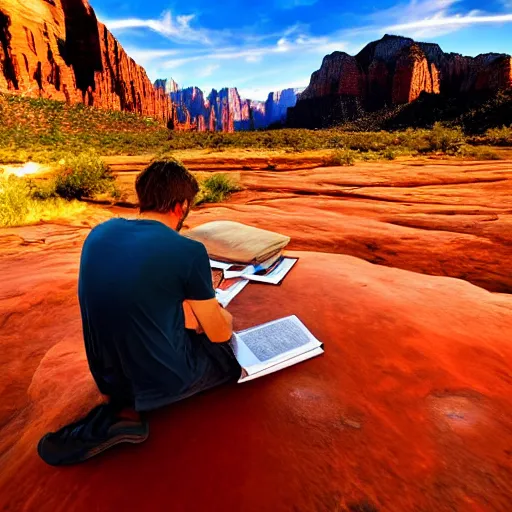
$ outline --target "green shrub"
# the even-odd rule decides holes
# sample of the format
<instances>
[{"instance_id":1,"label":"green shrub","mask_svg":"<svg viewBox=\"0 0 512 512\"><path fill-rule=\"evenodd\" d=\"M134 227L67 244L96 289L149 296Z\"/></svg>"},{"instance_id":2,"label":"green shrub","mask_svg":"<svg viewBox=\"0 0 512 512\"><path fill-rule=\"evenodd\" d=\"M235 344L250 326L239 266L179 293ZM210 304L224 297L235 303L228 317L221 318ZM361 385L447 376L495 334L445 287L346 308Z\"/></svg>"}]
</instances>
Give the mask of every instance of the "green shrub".
<instances>
[{"instance_id":1,"label":"green shrub","mask_svg":"<svg viewBox=\"0 0 512 512\"><path fill-rule=\"evenodd\" d=\"M509 127L503 126L500 128L491 128L486 131L485 136L486 142L492 145L503 146L512 146L512 125Z\"/></svg>"},{"instance_id":2,"label":"green shrub","mask_svg":"<svg viewBox=\"0 0 512 512\"><path fill-rule=\"evenodd\" d=\"M4 226L15 225L27 216L30 208L30 190L27 184L24 180L13 175L5 176L0 174L0 226Z\"/></svg>"},{"instance_id":3,"label":"green shrub","mask_svg":"<svg viewBox=\"0 0 512 512\"><path fill-rule=\"evenodd\" d=\"M325 164L331 166L350 166L354 165L355 159L354 151L346 149L347 150L338 150L334 151L330 157L325 161Z\"/></svg>"},{"instance_id":4,"label":"green shrub","mask_svg":"<svg viewBox=\"0 0 512 512\"><path fill-rule=\"evenodd\" d=\"M469 158L477 160L500 160L503 158L497 153L492 149L487 147L477 146L473 146L465 144L460 147L457 155L463 158Z\"/></svg>"},{"instance_id":5,"label":"green shrub","mask_svg":"<svg viewBox=\"0 0 512 512\"><path fill-rule=\"evenodd\" d=\"M391 148L388 148L383 151L382 155L385 159L389 160L393 160L396 158L396 154L395 153Z\"/></svg>"},{"instance_id":6,"label":"green shrub","mask_svg":"<svg viewBox=\"0 0 512 512\"><path fill-rule=\"evenodd\" d=\"M441 151L445 153L455 153L465 141L464 135L460 127L452 128L448 128L437 122L431 130L422 130L425 134L426 141L428 142L428 149L431 151Z\"/></svg>"},{"instance_id":7,"label":"green shrub","mask_svg":"<svg viewBox=\"0 0 512 512\"><path fill-rule=\"evenodd\" d=\"M69 202L62 199L53 197L43 200L34 197L34 187L25 179L12 175L7 175L0 174L0 226L15 226L34 223L44 220L49 220L64 217L73 216L84 210L86 206L76 201Z\"/></svg>"},{"instance_id":8,"label":"green shrub","mask_svg":"<svg viewBox=\"0 0 512 512\"><path fill-rule=\"evenodd\" d=\"M218 173L210 176L203 180L199 179L200 191L196 199L196 204L207 203L218 203L223 201L228 198L231 193L238 191L242 189L237 179L225 173Z\"/></svg>"},{"instance_id":9,"label":"green shrub","mask_svg":"<svg viewBox=\"0 0 512 512\"><path fill-rule=\"evenodd\" d=\"M66 199L73 199L92 198L99 194L108 193L113 197L118 197L119 193L115 184L115 178L106 164L94 152L86 152L65 158L57 175L55 181L55 194Z\"/></svg>"}]
</instances>

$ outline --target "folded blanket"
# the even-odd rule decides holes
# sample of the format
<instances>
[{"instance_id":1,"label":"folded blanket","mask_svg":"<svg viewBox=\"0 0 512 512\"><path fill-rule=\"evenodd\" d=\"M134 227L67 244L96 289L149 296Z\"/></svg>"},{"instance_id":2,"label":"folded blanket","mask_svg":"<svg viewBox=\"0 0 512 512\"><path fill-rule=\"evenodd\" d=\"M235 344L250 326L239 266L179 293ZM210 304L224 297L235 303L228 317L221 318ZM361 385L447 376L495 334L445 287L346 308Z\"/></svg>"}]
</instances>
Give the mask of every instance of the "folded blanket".
<instances>
[{"instance_id":1,"label":"folded blanket","mask_svg":"<svg viewBox=\"0 0 512 512\"><path fill-rule=\"evenodd\" d=\"M280 252L288 245L291 238L280 234L231 221L214 221L199 226L190 230L183 235L187 237L200 242L204 244L210 257L220 261L250 264L257 264L265 261Z\"/></svg>"}]
</instances>

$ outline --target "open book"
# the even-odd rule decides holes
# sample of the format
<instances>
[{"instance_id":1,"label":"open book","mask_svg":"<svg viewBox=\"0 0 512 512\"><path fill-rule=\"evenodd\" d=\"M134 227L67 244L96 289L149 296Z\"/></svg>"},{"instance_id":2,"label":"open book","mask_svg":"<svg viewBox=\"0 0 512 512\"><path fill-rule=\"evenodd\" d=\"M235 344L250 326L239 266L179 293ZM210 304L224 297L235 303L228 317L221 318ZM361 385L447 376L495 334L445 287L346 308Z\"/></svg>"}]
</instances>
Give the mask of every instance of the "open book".
<instances>
[{"instance_id":1,"label":"open book","mask_svg":"<svg viewBox=\"0 0 512 512\"><path fill-rule=\"evenodd\" d=\"M231 342L234 353L243 370L239 383L248 381L277 371L322 354L324 352L322 343L316 339L296 316L291 316L248 329L235 334Z\"/></svg>"}]
</instances>

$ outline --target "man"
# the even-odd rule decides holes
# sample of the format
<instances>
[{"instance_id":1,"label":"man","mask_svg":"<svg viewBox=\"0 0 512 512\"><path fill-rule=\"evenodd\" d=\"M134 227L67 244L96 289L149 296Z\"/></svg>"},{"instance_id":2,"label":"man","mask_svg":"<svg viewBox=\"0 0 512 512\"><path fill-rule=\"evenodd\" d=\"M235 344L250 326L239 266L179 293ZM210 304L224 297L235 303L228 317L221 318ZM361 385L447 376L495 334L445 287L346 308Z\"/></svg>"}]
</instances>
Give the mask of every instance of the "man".
<instances>
[{"instance_id":1,"label":"man","mask_svg":"<svg viewBox=\"0 0 512 512\"><path fill-rule=\"evenodd\" d=\"M109 397L109 402L94 409L84 418L42 438L37 449L43 460L52 465L71 464L83 461L118 443L139 443L148 438L148 426L139 413L172 403L213 387L240 378L241 370L228 342L232 336L232 316L216 302L208 256L203 245L178 234L199 188L195 179L180 163L172 161L153 163L137 177L136 186L140 212L138 219L111 219L92 230L84 244L81 257L79 281L79 296L86 352L90 369L100 391Z\"/></svg>"}]
</instances>

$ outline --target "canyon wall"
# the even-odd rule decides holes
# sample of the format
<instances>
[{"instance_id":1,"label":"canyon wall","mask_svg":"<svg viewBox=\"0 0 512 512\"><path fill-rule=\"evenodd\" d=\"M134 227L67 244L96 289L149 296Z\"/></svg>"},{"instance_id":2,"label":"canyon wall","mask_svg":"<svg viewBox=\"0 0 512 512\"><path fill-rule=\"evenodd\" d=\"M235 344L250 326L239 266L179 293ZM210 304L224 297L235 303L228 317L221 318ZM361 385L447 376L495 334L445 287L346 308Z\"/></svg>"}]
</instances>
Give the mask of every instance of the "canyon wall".
<instances>
[{"instance_id":1,"label":"canyon wall","mask_svg":"<svg viewBox=\"0 0 512 512\"><path fill-rule=\"evenodd\" d=\"M175 90L170 92L170 96L176 107L179 124L178 129L231 132L244 130L263 129L274 123L284 124L286 118L287 108L295 106L300 89L290 89L270 93L266 102L242 99L236 88L213 89L207 97L202 90L196 87L191 87L180 89L174 81L170 80L156 80L155 86L165 89L165 83L172 83Z\"/></svg>"},{"instance_id":2,"label":"canyon wall","mask_svg":"<svg viewBox=\"0 0 512 512\"><path fill-rule=\"evenodd\" d=\"M180 89L179 88L178 84L171 78L172 79L157 79L154 84L155 88L159 89L163 89L166 94L169 95L172 93L176 92Z\"/></svg>"},{"instance_id":3,"label":"canyon wall","mask_svg":"<svg viewBox=\"0 0 512 512\"><path fill-rule=\"evenodd\" d=\"M280 91L269 93L267 101L265 103L265 122L266 126L276 123L283 124L286 122L288 108L295 106L299 95L304 89L290 88Z\"/></svg>"},{"instance_id":4,"label":"canyon wall","mask_svg":"<svg viewBox=\"0 0 512 512\"><path fill-rule=\"evenodd\" d=\"M165 121L173 117L173 105L164 89L156 89L147 76L145 70L129 57L118 42L102 23L98 21L93 10L85 0L31 0L23 2L16 0L0 0L0 91L31 97L40 97L64 101L71 104L80 103L106 109L127 111L158 118Z\"/></svg>"},{"instance_id":5,"label":"canyon wall","mask_svg":"<svg viewBox=\"0 0 512 512\"><path fill-rule=\"evenodd\" d=\"M370 43L354 57L344 52L335 52L325 57L319 70L313 73L309 85L301 95L297 105L288 111L288 125L295 127L323 127L357 118L368 111L374 111L384 107L412 102L423 93L443 94L453 96L462 93L499 90L512 87L512 56L504 54L483 54L474 58L452 53L444 53L436 43L417 43L408 38L386 35L381 40Z\"/></svg>"},{"instance_id":6,"label":"canyon wall","mask_svg":"<svg viewBox=\"0 0 512 512\"><path fill-rule=\"evenodd\" d=\"M248 101L241 99L236 88L224 88L219 91L213 89L207 97L202 90L196 87L190 87L183 89L178 89L169 95L176 105L178 122L190 125L190 129L200 131L219 131L231 133L237 130L247 130L251 128L251 120L250 105Z\"/></svg>"}]
</instances>

